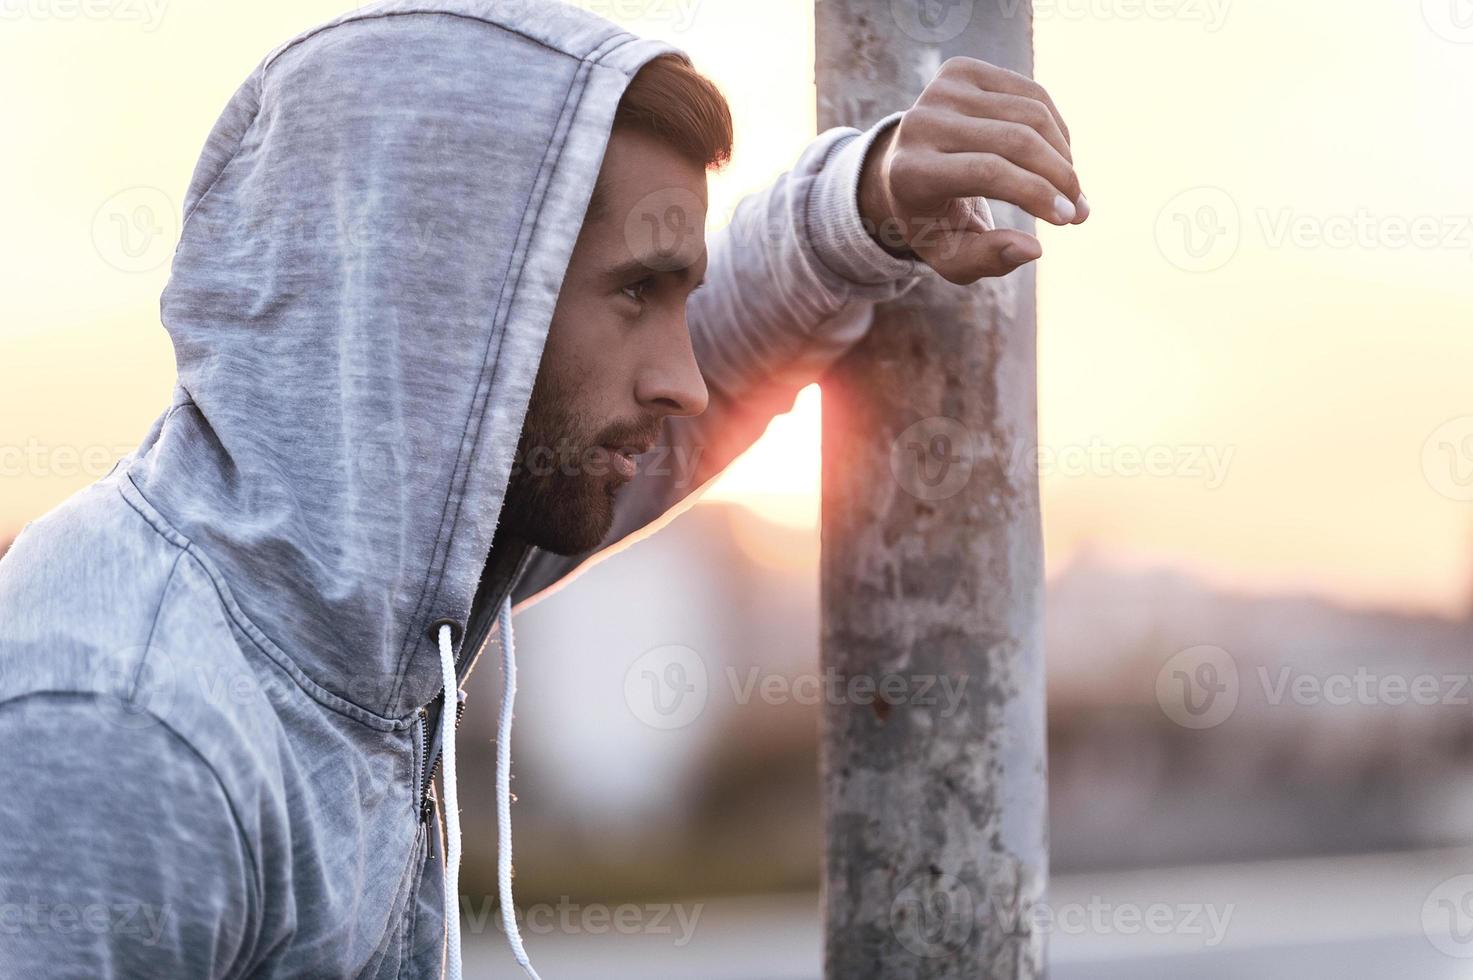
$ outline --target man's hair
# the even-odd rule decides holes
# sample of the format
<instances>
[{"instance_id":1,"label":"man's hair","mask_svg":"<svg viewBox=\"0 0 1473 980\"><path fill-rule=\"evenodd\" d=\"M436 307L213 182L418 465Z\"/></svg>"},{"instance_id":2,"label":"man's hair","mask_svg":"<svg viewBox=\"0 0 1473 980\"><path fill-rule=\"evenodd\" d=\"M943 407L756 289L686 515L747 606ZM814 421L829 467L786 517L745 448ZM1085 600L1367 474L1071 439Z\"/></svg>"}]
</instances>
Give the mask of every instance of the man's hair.
<instances>
[{"instance_id":1,"label":"man's hair","mask_svg":"<svg viewBox=\"0 0 1473 980\"><path fill-rule=\"evenodd\" d=\"M659 56L647 63L630 82L617 109L613 127L640 131L657 138L685 159L708 170L718 170L729 162L733 153L734 133L730 106L714 83L697 71L685 56L671 53ZM602 206L600 187L595 187L588 211L589 218L596 217Z\"/></svg>"},{"instance_id":2,"label":"man's hair","mask_svg":"<svg viewBox=\"0 0 1473 980\"><path fill-rule=\"evenodd\" d=\"M733 125L729 104L713 83L695 70L691 62L681 55L667 54L653 59L638 72L629 85L617 110L613 126L637 129L659 138L689 161L710 170L720 169L731 159L733 144Z\"/></svg>"}]
</instances>

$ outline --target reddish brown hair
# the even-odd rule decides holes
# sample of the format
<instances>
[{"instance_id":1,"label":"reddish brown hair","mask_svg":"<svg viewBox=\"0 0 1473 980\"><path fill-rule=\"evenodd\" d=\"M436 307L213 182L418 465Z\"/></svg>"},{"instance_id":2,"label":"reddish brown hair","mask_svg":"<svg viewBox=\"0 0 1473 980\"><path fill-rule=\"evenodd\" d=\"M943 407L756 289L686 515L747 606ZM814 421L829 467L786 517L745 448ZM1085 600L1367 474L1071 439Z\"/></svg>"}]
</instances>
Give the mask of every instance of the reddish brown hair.
<instances>
[{"instance_id":1,"label":"reddish brown hair","mask_svg":"<svg viewBox=\"0 0 1473 980\"><path fill-rule=\"evenodd\" d=\"M711 81L697 72L688 59L680 55L668 54L653 59L638 72L627 88L616 112L614 128L626 127L652 135L671 147L682 157L708 170L718 170L730 160L734 143L732 116L727 101ZM593 191L585 220L595 220L602 214L604 203L601 181Z\"/></svg>"},{"instance_id":2,"label":"reddish brown hair","mask_svg":"<svg viewBox=\"0 0 1473 980\"><path fill-rule=\"evenodd\" d=\"M629 85L617 110L614 126L636 129L659 138L688 160L711 170L719 169L730 160L734 142L732 117L727 101L711 81L696 71L689 60L678 54L666 54L653 59L639 71Z\"/></svg>"}]
</instances>

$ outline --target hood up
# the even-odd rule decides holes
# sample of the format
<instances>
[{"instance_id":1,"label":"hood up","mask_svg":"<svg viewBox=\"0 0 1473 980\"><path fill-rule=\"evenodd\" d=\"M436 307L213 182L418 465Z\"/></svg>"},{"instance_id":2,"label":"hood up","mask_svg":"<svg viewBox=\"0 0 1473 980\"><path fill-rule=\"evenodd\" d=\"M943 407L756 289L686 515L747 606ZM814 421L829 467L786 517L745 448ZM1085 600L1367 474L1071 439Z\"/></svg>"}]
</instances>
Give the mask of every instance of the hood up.
<instances>
[{"instance_id":1,"label":"hood up","mask_svg":"<svg viewBox=\"0 0 1473 980\"><path fill-rule=\"evenodd\" d=\"M178 384L172 406L156 424L127 474L145 497L219 566L229 591L269 652L289 659L324 700L377 723L401 721L442 690L437 624L449 622L462 638L491 544L545 336L623 91L643 63L674 48L632 36L594 15L548 0L457 0L428 4L397 0L363 7L273 50L236 92L211 133L188 189L182 233L162 300L162 316L176 349Z\"/></svg>"}]
</instances>

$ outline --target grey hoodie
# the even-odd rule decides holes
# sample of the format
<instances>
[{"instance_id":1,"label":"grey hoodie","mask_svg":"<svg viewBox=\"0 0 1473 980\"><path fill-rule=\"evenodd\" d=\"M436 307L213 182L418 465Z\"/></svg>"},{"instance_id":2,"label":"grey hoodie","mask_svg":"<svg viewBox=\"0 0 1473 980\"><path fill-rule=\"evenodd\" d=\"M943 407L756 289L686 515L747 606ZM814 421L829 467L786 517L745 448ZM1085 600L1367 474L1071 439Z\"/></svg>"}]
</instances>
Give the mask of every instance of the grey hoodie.
<instances>
[{"instance_id":1,"label":"grey hoodie","mask_svg":"<svg viewBox=\"0 0 1473 980\"><path fill-rule=\"evenodd\" d=\"M443 685L435 625L451 623L461 683L490 637L503 599L524 605L693 497L690 459L711 473L741 452L806 384L869 329L871 302L897 297L925 271L871 242L860 224L855 194L864 153L882 126L824 132L767 191L748 197L711 245L707 287L692 297L688 323L712 400L704 416L666 421L669 466L647 468L620 494L613 531L594 552L566 559L510 542L487 560L546 331L625 85L644 62L671 49L549 0L396 1L364 7L277 47L239 88L211 132L186 194L185 221L160 309L176 350L178 377L171 404L113 472L25 528L0 570L0 978L440 977L447 966L442 815L429 786Z\"/></svg>"}]
</instances>

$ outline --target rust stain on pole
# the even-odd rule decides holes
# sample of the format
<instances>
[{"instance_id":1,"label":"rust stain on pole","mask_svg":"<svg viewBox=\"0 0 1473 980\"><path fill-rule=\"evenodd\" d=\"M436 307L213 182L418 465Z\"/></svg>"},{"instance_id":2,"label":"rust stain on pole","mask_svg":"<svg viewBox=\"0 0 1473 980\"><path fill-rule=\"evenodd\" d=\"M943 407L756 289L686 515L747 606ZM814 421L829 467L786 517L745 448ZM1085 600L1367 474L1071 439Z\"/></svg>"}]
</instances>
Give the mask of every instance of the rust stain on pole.
<instances>
[{"instance_id":1,"label":"rust stain on pole","mask_svg":"<svg viewBox=\"0 0 1473 980\"><path fill-rule=\"evenodd\" d=\"M1009 276L959 288L936 277L877 310L871 333L824 380L822 571L823 669L866 681L849 689L866 694L824 708L822 750L826 836L824 887L827 980L1031 980L1045 975L1041 911L1047 874L1041 539L1036 467L1035 273L1031 265ZM892 110L909 106L946 58L963 54L1032 74L1031 7L1024 0L816 0L820 126L867 126ZM1031 231L1033 220L1014 207L993 203L998 222Z\"/></svg>"}]
</instances>

